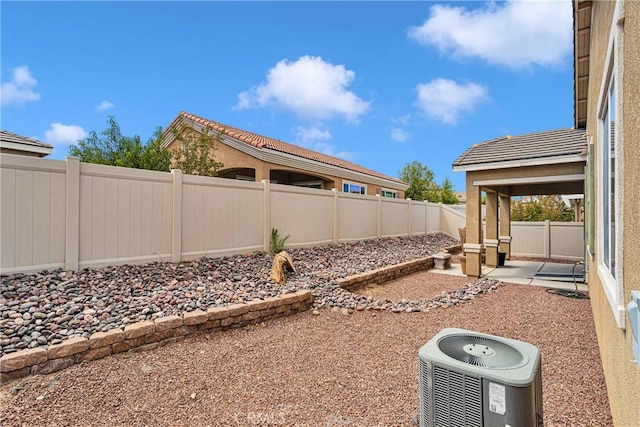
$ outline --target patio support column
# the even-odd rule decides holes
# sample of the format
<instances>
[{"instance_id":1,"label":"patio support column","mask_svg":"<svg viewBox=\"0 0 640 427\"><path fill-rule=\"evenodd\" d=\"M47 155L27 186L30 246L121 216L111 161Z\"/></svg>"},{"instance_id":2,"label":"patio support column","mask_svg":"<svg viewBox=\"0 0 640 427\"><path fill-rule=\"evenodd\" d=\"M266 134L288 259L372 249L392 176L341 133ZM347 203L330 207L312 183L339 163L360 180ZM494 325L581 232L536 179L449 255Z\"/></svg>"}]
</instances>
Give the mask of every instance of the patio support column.
<instances>
[{"instance_id":1,"label":"patio support column","mask_svg":"<svg viewBox=\"0 0 640 427\"><path fill-rule=\"evenodd\" d=\"M506 252L506 259L510 259L511 237L510 204L511 199L509 195L500 194L499 198L500 206L499 247L500 252Z\"/></svg>"},{"instance_id":2,"label":"patio support column","mask_svg":"<svg viewBox=\"0 0 640 427\"><path fill-rule=\"evenodd\" d=\"M255 182L261 182L265 180L270 180L270 169L266 166L263 164L259 165L255 170Z\"/></svg>"},{"instance_id":3,"label":"patio support column","mask_svg":"<svg viewBox=\"0 0 640 427\"><path fill-rule=\"evenodd\" d=\"M476 277L480 277L482 268L481 255L483 245L481 240L482 222L481 197L481 188L473 184L473 173L466 172L466 241L463 247L463 250L466 256L466 270L467 276Z\"/></svg>"},{"instance_id":4,"label":"patio support column","mask_svg":"<svg viewBox=\"0 0 640 427\"><path fill-rule=\"evenodd\" d=\"M486 191L486 234L484 242L486 249L486 265L492 267L498 266L498 247L499 243L498 236L498 193L491 191Z\"/></svg>"}]
</instances>

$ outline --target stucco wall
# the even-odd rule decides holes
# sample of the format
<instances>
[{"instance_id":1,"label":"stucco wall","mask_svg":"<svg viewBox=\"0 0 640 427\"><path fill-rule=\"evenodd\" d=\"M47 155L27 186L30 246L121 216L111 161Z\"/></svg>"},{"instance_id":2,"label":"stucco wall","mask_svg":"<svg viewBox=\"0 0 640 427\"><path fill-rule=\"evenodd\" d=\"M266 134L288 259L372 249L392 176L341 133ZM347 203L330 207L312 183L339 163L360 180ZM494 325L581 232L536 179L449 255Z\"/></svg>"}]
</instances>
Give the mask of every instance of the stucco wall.
<instances>
[{"instance_id":1,"label":"stucco wall","mask_svg":"<svg viewBox=\"0 0 640 427\"><path fill-rule=\"evenodd\" d=\"M640 2L627 1L625 5L624 40L623 50L618 52L618 59L623 65L622 80L618 86L618 97L622 102L618 117L622 119L622 125L617 138L623 137L623 147L618 153L620 162L619 166L618 193L623 214L622 239L619 243L622 257L624 304L630 302L630 291L640 289L640 264L638 239L640 228L640 174L640 159L637 143L640 137L640 105L638 99L640 84ZM640 369L632 361L632 338L628 317L623 330L617 326L612 310L597 273L598 255L595 259L589 261L589 284L592 306L603 366L606 377L611 409L615 425L624 426L640 425ZM598 145L597 134L598 114L599 110L598 97L607 70L606 57L615 4L611 2L594 2L591 38L587 133L593 136L594 143ZM596 227L600 227L601 221L596 215L595 221ZM600 153L596 145L596 156ZM596 188L598 183L596 174Z\"/></svg>"}]
</instances>

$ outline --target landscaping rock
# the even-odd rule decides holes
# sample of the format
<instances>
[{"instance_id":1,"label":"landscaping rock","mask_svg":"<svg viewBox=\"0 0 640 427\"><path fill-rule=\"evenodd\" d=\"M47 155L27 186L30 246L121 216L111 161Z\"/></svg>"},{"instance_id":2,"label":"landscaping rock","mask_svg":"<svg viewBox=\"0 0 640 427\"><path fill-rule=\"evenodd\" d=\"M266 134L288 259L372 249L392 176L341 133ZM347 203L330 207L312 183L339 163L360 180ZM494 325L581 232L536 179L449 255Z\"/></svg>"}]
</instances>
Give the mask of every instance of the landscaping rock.
<instances>
[{"instance_id":1,"label":"landscaping rock","mask_svg":"<svg viewBox=\"0 0 640 427\"><path fill-rule=\"evenodd\" d=\"M189 325L205 321L204 312L208 321L219 319L216 309L233 306L237 319L250 310L245 303L256 301L254 309L268 308L273 298L305 290L310 291L314 298L314 309L335 308L351 311L368 309L416 312L431 307L454 305L496 288L496 282L481 280L450 295L440 296L435 299L409 302L392 302L354 294L338 286L339 279L422 258L459 242L444 233L421 236L375 239L353 243L344 243L307 248L287 249L296 266L297 274L288 274L285 286L270 282L269 277L273 255L261 252L222 258L206 258L178 263L154 263L143 265L125 265L83 270L74 274L60 270L44 271L29 275L19 274L1 277L0 298L0 357L22 349L63 343L72 338L83 337L87 343L78 346L88 346L88 338L96 333L119 329L125 331L125 339L133 339L144 331L179 327L185 313L195 313L185 317L184 324Z\"/></svg>"}]
</instances>

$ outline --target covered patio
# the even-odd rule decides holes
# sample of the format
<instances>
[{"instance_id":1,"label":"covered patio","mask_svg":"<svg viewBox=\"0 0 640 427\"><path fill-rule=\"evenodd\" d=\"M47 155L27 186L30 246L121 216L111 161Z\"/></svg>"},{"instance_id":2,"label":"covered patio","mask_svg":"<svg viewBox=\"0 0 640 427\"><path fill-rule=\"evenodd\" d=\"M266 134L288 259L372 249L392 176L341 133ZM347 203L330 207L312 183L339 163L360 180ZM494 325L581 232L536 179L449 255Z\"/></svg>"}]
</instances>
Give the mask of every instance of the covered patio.
<instances>
[{"instance_id":1,"label":"covered patio","mask_svg":"<svg viewBox=\"0 0 640 427\"><path fill-rule=\"evenodd\" d=\"M466 258L466 276L477 277L482 276L482 256L485 252L486 267L498 267L499 252L506 252L506 259L510 259L511 249L511 196L524 196L566 194L583 194L585 171L587 156L587 141L584 130L570 128L515 136L505 136L474 145L468 149L453 162L454 172L466 172L466 240L463 247ZM481 204L483 191L486 195L486 232L482 233L483 223Z\"/></svg>"}]
</instances>

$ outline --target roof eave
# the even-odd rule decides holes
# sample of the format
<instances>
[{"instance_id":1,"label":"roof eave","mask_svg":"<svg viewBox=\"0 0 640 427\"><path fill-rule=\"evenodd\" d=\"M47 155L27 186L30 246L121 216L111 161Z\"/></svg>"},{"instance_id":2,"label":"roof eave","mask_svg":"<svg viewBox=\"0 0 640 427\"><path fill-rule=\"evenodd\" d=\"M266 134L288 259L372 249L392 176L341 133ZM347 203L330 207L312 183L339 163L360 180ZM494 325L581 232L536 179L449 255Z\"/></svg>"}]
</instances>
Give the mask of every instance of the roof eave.
<instances>
[{"instance_id":1,"label":"roof eave","mask_svg":"<svg viewBox=\"0 0 640 427\"><path fill-rule=\"evenodd\" d=\"M588 88L589 74L590 38L591 14L592 0L572 0L573 12L573 29L574 59L573 63L574 67L574 125L576 129L582 128L586 128L587 116Z\"/></svg>"},{"instance_id":2,"label":"roof eave","mask_svg":"<svg viewBox=\"0 0 640 427\"><path fill-rule=\"evenodd\" d=\"M285 153L275 150L267 148L255 149L262 153L261 160L267 161L271 163L278 164L304 170L332 175L345 179L365 181L396 190L406 191L410 185L402 181L387 179L366 174L348 169ZM301 165L296 165L296 163L301 163ZM320 171L323 169L327 171Z\"/></svg>"},{"instance_id":3,"label":"roof eave","mask_svg":"<svg viewBox=\"0 0 640 427\"><path fill-rule=\"evenodd\" d=\"M453 165L453 172L464 172L486 170L507 169L530 166L540 166L545 165L567 163L586 162L587 156L583 154L571 154L573 155L568 155L549 157L543 157L532 159L524 159L499 162L494 162L480 163L465 165Z\"/></svg>"},{"instance_id":4,"label":"roof eave","mask_svg":"<svg viewBox=\"0 0 640 427\"><path fill-rule=\"evenodd\" d=\"M11 150L41 154L44 156L51 154L53 149L51 146L42 145L38 145L24 144L7 141L2 140L0 143L0 148L4 149Z\"/></svg>"}]
</instances>

